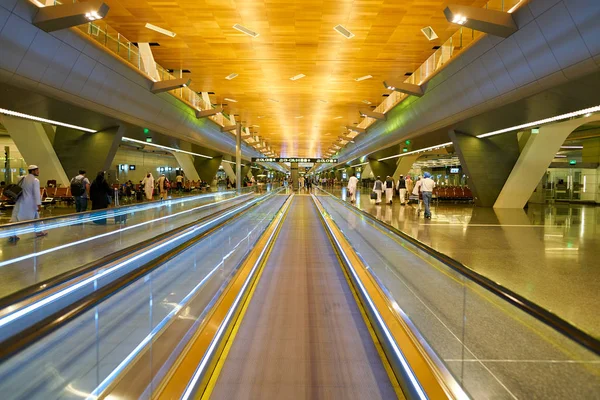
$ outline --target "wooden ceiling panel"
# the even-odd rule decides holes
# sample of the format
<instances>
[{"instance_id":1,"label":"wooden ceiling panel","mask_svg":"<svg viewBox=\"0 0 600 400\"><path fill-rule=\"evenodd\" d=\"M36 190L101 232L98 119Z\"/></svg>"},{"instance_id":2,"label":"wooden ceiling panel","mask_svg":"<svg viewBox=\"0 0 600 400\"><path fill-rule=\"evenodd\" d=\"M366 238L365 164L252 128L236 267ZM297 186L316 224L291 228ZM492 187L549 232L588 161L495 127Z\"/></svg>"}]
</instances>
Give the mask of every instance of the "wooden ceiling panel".
<instances>
[{"instance_id":1,"label":"wooden ceiling panel","mask_svg":"<svg viewBox=\"0 0 600 400\"><path fill-rule=\"evenodd\" d=\"M210 98L215 104L227 102L226 111L235 115L283 156L320 156L334 143L347 126L360 121L359 110L378 105L387 91L381 83L386 79L403 79L406 72L413 72L434 52L433 46L442 45L457 29L446 21L442 11L451 0L315 0L301 1L279 0L105 0L111 8L105 22L133 42L159 42L161 47L152 47L156 61L165 68L191 70L192 90L216 92ZM172 38L144 28L147 22L175 32L177 36ZM340 23L356 35L351 39L346 39L332 29ZM260 34L257 38L252 38L232 28L234 24L240 24ZM440 38L429 42L420 30L431 25ZM487 0L452 0L453 3L482 7ZM372 74L372 79L356 83L355 78ZM292 82L289 78L298 74L306 74L304 78ZM230 73L240 74L234 80L224 79ZM236 103L224 99L235 99Z\"/></svg>"}]
</instances>

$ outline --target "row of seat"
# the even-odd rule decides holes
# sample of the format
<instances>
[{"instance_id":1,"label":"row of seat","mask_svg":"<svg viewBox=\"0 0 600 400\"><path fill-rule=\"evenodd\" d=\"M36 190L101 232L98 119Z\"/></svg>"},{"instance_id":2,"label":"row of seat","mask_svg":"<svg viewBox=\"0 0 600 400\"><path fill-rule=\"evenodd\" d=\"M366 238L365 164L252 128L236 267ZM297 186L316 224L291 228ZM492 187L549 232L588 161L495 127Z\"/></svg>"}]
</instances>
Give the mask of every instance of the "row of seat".
<instances>
[{"instance_id":1,"label":"row of seat","mask_svg":"<svg viewBox=\"0 0 600 400\"><path fill-rule=\"evenodd\" d=\"M473 195L471 190L467 187L452 186L446 187L435 187L433 191L433 197L438 200L471 201L473 200Z\"/></svg>"}]
</instances>

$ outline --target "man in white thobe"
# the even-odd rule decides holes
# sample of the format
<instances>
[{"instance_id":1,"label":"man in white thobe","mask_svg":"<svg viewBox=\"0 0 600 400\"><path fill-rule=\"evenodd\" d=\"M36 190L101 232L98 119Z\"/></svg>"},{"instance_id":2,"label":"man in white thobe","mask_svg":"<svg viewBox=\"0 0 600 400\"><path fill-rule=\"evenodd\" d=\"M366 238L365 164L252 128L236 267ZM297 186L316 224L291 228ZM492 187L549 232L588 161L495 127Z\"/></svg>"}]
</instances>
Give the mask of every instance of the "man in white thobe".
<instances>
[{"instance_id":1,"label":"man in white thobe","mask_svg":"<svg viewBox=\"0 0 600 400\"><path fill-rule=\"evenodd\" d=\"M353 174L350 178L348 182L347 189L349 198L351 203L355 203L357 188L358 180L354 174Z\"/></svg>"},{"instance_id":2,"label":"man in white thobe","mask_svg":"<svg viewBox=\"0 0 600 400\"><path fill-rule=\"evenodd\" d=\"M16 202L12 212L11 222L18 222L37 219L39 218L39 213L41 210L41 199L40 184L37 176L39 176L39 168L35 165L30 165L28 168L28 175L19 178L19 183L22 189L22 193ZM42 231L36 231L36 237L46 236L48 232ZM10 242L15 242L20 239L18 236L14 235L8 238Z\"/></svg>"},{"instance_id":3,"label":"man in white thobe","mask_svg":"<svg viewBox=\"0 0 600 400\"><path fill-rule=\"evenodd\" d=\"M144 190L146 197L147 200L152 200L153 196L154 184L154 179L151 173L149 171L142 181L142 183L144 186Z\"/></svg>"}]
</instances>

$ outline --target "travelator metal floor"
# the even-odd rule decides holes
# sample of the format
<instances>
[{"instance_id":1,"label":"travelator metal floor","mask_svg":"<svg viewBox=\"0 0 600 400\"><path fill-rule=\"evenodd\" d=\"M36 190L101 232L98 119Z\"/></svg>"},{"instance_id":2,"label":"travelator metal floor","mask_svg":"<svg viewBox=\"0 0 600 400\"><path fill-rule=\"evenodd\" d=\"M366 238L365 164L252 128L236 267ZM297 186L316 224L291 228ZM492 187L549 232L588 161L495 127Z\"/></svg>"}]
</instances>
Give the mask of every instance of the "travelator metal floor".
<instances>
[{"instance_id":1,"label":"travelator metal floor","mask_svg":"<svg viewBox=\"0 0 600 400\"><path fill-rule=\"evenodd\" d=\"M411 398L426 399L451 398L594 398L600 392L599 359L593 343L584 348L561 332L508 303L435 260L431 253L419 249L332 196L285 195L281 192L265 197L213 227L155 259L146 260L137 270L81 300L70 323L61 316L46 323L57 327L45 331L43 320L40 339L3 356L0 363L0 391L7 399L102 398L118 399L141 398L173 399L208 398L256 399L285 398Z\"/></svg>"},{"instance_id":2,"label":"travelator metal floor","mask_svg":"<svg viewBox=\"0 0 600 400\"><path fill-rule=\"evenodd\" d=\"M224 399L338 398L343 399L390 399L402 394L399 388L390 378L385 357L361 312L332 245L324 228L312 199L308 196L295 196L242 320L214 377L211 398Z\"/></svg>"}]
</instances>

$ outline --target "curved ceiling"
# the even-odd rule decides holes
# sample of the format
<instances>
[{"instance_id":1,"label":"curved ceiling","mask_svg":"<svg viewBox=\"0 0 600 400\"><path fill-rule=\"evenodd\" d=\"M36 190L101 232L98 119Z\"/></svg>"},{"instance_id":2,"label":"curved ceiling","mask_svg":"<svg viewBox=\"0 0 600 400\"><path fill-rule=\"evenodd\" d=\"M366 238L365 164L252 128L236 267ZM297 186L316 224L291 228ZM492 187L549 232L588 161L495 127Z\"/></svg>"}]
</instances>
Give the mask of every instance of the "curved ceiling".
<instances>
[{"instance_id":1,"label":"curved ceiling","mask_svg":"<svg viewBox=\"0 0 600 400\"><path fill-rule=\"evenodd\" d=\"M105 22L132 42L158 42L160 46L152 48L155 60L165 68L191 70L192 89L199 92L215 92L210 97L214 104L227 103L226 111L237 115L236 119L255 132L282 156L319 157L346 131L345 126L360 122L359 110L378 105L389 92L381 84L384 79L399 79L418 68L457 28L446 21L443 10L451 1L443 0L300 1L272 0L180 0L162 1L140 0L105 0L111 8ZM146 22L176 33L174 38L145 28ZM486 0L455 0L450 3L482 7ZM356 35L349 40L333 29L339 23ZM420 30L430 25L439 37L430 42ZM258 33L259 37L251 37L233 28L236 23ZM233 80L224 79L232 73L239 74ZM373 78L360 81L355 80L368 74ZM296 80L289 79L300 74L306 76Z\"/></svg>"}]
</instances>

